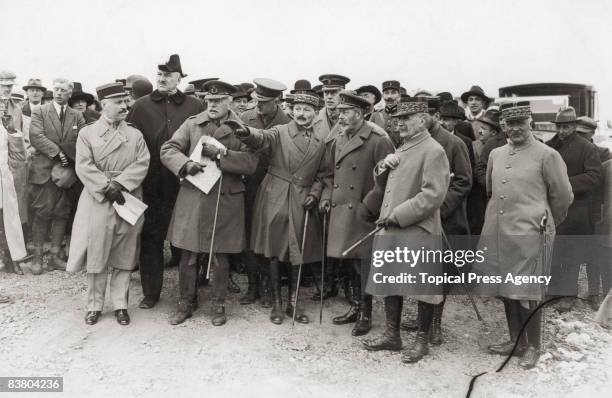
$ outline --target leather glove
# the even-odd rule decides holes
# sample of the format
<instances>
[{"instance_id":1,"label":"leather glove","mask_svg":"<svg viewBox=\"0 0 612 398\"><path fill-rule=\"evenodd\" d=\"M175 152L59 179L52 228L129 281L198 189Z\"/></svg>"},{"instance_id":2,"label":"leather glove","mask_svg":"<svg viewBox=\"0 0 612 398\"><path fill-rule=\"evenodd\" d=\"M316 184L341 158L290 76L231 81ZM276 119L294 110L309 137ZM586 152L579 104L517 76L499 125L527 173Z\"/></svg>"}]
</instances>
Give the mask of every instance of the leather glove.
<instances>
[{"instance_id":1,"label":"leather glove","mask_svg":"<svg viewBox=\"0 0 612 398\"><path fill-rule=\"evenodd\" d=\"M310 195L307 195L302 205L305 210L309 210L315 207L316 206L318 201L317 198L312 195L308 194Z\"/></svg>"},{"instance_id":2,"label":"leather glove","mask_svg":"<svg viewBox=\"0 0 612 398\"><path fill-rule=\"evenodd\" d=\"M200 164L193 161L189 161L184 165L183 170L183 175L190 175L192 176L204 171L205 165Z\"/></svg>"},{"instance_id":3,"label":"leather glove","mask_svg":"<svg viewBox=\"0 0 612 398\"><path fill-rule=\"evenodd\" d=\"M63 167L67 167L69 164L68 158L64 153L60 151L58 154L58 156L60 160L61 164Z\"/></svg>"},{"instance_id":4,"label":"leather glove","mask_svg":"<svg viewBox=\"0 0 612 398\"><path fill-rule=\"evenodd\" d=\"M221 151L222 150L218 148L213 145L203 143L201 152L202 156L204 156L216 161L218 155Z\"/></svg>"},{"instance_id":5,"label":"leather glove","mask_svg":"<svg viewBox=\"0 0 612 398\"><path fill-rule=\"evenodd\" d=\"M357 213L359 218L368 222L374 222L376 219L376 215L372 214L368 208L364 205L362 203L359 207L358 205Z\"/></svg>"},{"instance_id":6,"label":"leather glove","mask_svg":"<svg viewBox=\"0 0 612 398\"><path fill-rule=\"evenodd\" d=\"M375 222L378 227L382 226L386 229L390 227L397 227L401 226L399 224L393 216L388 216L390 217L382 218Z\"/></svg>"},{"instance_id":7,"label":"leather glove","mask_svg":"<svg viewBox=\"0 0 612 398\"><path fill-rule=\"evenodd\" d=\"M325 199L321 201L319 205L319 212L322 213L329 213L331 209L331 205L329 200L327 199Z\"/></svg>"},{"instance_id":8,"label":"leather glove","mask_svg":"<svg viewBox=\"0 0 612 398\"><path fill-rule=\"evenodd\" d=\"M116 202L120 205L123 205L125 203L125 199L121 192L124 188L120 184L115 181L111 181L107 186L104 191L104 195L108 201L112 202Z\"/></svg>"},{"instance_id":9,"label":"leather glove","mask_svg":"<svg viewBox=\"0 0 612 398\"><path fill-rule=\"evenodd\" d=\"M233 133L240 138L245 138L249 136L250 132L249 128L234 120L227 120L223 122L223 123L232 129Z\"/></svg>"}]
</instances>

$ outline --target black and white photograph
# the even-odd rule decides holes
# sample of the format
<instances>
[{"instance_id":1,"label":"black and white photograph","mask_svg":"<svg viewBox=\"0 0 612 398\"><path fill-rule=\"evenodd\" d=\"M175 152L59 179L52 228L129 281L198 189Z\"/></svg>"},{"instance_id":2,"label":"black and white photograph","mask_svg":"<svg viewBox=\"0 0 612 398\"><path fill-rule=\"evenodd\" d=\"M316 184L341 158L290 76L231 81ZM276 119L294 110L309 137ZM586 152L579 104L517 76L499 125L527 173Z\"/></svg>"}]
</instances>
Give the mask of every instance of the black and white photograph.
<instances>
[{"instance_id":1,"label":"black and white photograph","mask_svg":"<svg viewBox=\"0 0 612 398\"><path fill-rule=\"evenodd\" d=\"M341 0L282 1L136 0L79 1L3 0L0 29L0 397L131 397L393 398L398 397L601 398L612 395L612 71L612 3L606 1L442 0L436 2Z\"/></svg>"}]
</instances>

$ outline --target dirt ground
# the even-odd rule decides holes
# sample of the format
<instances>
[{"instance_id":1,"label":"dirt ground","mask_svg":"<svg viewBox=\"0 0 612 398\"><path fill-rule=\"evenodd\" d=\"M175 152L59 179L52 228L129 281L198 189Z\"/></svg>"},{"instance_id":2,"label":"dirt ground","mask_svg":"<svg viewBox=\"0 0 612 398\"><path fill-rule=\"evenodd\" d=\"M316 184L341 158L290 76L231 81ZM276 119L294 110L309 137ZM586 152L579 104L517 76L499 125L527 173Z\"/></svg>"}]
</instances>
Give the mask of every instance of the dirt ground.
<instances>
[{"instance_id":1,"label":"dirt ground","mask_svg":"<svg viewBox=\"0 0 612 398\"><path fill-rule=\"evenodd\" d=\"M0 273L0 292L13 298L13 303L0 304L0 376L64 376L64 392L48 396L85 397L188 397L193 395L215 397L464 397L472 375L490 371L476 382L472 397L609 397L612 389L612 333L591 321L595 313L581 302L572 313L561 316L551 309L547 310L545 353L537 368L529 371L520 370L515 359L500 373L493 373L504 358L486 354L486 345L506 338L506 326L501 303L493 299L478 299L480 310L485 315L486 327L477 320L467 300L462 297L450 297L443 317L444 345L431 348L431 355L415 365L402 365L400 353L368 352L362 348L359 339L350 336L351 325L333 326L330 318L345 312L346 306L341 297L325 302L322 326L318 322L318 304L309 300L313 290L301 289L307 299L307 311L314 323L292 327L289 319L279 326L268 321L269 311L258 304L243 306L238 304L239 295L231 295L227 308L229 319L224 327L213 327L210 322L209 288L201 288L200 308L189 321L179 326L169 326L168 319L176 303L178 276L176 268L166 270L162 300L154 310L137 309L141 293L139 274L133 273L130 300L131 325L124 327L117 324L109 307L96 326L84 324L86 282L85 275L56 271L37 276ZM376 300L372 336L381 332L383 323L382 304ZM412 343L413 334L401 332L405 347ZM246 278L238 277L239 286L245 290ZM414 303L407 302L407 311L414 311ZM19 397L40 396L20 392Z\"/></svg>"}]
</instances>

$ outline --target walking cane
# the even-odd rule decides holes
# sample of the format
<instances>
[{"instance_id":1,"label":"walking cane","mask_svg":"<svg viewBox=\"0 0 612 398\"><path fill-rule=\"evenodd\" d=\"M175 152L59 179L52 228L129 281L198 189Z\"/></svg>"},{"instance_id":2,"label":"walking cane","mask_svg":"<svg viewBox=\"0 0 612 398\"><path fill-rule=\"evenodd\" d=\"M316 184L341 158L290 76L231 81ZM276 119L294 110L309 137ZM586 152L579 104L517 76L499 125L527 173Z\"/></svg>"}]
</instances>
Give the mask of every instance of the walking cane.
<instances>
[{"instance_id":1,"label":"walking cane","mask_svg":"<svg viewBox=\"0 0 612 398\"><path fill-rule=\"evenodd\" d=\"M369 232L364 236L344 251L340 254L344 257L351 251L360 245L364 242L370 237L384 228L384 227L385 226L381 225L375 228Z\"/></svg>"},{"instance_id":2,"label":"walking cane","mask_svg":"<svg viewBox=\"0 0 612 398\"><path fill-rule=\"evenodd\" d=\"M319 315L320 324L322 324L323 301L324 289L324 277L326 262L326 240L327 230L326 232L327 226L327 214L326 211L323 215L323 222L322 245L322 250L321 273L321 278L320 301L320 311Z\"/></svg>"},{"instance_id":3,"label":"walking cane","mask_svg":"<svg viewBox=\"0 0 612 398\"><path fill-rule=\"evenodd\" d=\"M206 279L209 279L210 275L211 264L213 256L213 251L216 228L218 213L220 197L222 188L222 184L223 174L221 173L219 180L219 186L217 196L214 216L212 233L209 253L209 257L207 266Z\"/></svg>"},{"instance_id":4,"label":"walking cane","mask_svg":"<svg viewBox=\"0 0 612 398\"><path fill-rule=\"evenodd\" d=\"M548 270L547 251L546 233L547 221L547 211L542 218L540 224L540 233L542 241L542 266L543 271L547 274L551 271ZM541 330L540 334L541 338L540 344L545 341L545 329L546 307L542 305L541 312L542 310L541 325Z\"/></svg>"},{"instance_id":5,"label":"walking cane","mask_svg":"<svg viewBox=\"0 0 612 398\"><path fill-rule=\"evenodd\" d=\"M302 261L299 265L298 271L298 275L296 287L295 298L293 305L292 326L294 326L298 299L301 280L302 267L304 260L304 252L306 236L307 228L308 224L309 212L310 211L306 210L301 248Z\"/></svg>"}]
</instances>

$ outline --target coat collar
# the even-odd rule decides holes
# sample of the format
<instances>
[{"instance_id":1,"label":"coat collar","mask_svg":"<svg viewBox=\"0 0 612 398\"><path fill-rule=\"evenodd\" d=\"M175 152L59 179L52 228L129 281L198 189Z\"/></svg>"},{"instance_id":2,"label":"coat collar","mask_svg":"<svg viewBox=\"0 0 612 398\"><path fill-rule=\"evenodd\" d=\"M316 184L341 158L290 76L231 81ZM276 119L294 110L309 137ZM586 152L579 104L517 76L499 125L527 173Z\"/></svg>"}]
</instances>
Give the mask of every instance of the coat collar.
<instances>
[{"instance_id":1,"label":"coat collar","mask_svg":"<svg viewBox=\"0 0 612 398\"><path fill-rule=\"evenodd\" d=\"M177 105L181 105L185 102L186 98L186 95L179 90L175 93L171 95L169 95L163 94L156 89L150 94L150 98L155 102L160 102L166 98L167 97L173 102Z\"/></svg>"},{"instance_id":2,"label":"coat collar","mask_svg":"<svg viewBox=\"0 0 612 398\"><path fill-rule=\"evenodd\" d=\"M558 135L558 134L548 141L548 145L557 150L563 147L566 147L570 145L575 139L578 134L575 132L568 137L564 140L561 140Z\"/></svg>"},{"instance_id":3,"label":"coat collar","mask_svg":"<svg viewBox=\"0 0 612 398\"><path fill-rule=\"evenodd\" d=\"M339 133L336 142L336 146L338 141L341 137L347 140L347 141L342 147L338 149L340 151L336 157L335 162L337 163L344 157L351 152L361 147L371 134L372 132L372 128L365 120L362 125L358 131L349 139L344 132Z\"/></svg>"},{"instance_id":4,"label":"coat collar","mask_svg":"<svg viewBox=\"0 0 612 398\"><path fill-rule=\"evenodd\" d=\"M194 116L194 123L203 127L214 121L209 117L208 111L204 111L199 114ZM214 132L213 136L218 139L226 136L232 133L232 129L222 123ZM242 122L235 112L230 110L227 116L222 119L222 122L228 120L233 120L242 124Z\"/></svg>"},{"instance_id":5,"label":"coat collar","mask_svg":"<svg viewBox=\"0 0 612 398\"><path fill-rule=\"evenodd\" d=\"M424 131L414 136L402 144L398 149L398 151L402 151L402 152L414 147L415 146L432 137L428 130L424 130Z\"/></svg>"}]
</instances>

